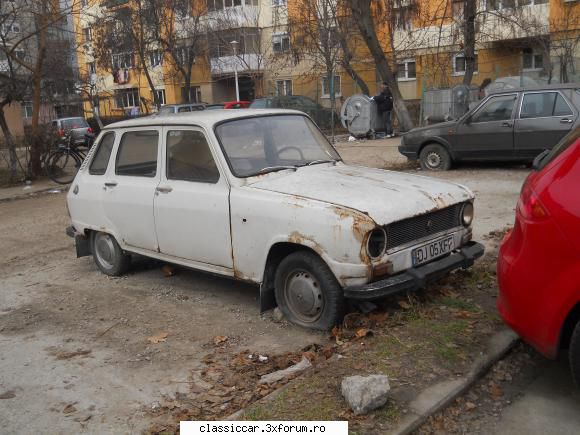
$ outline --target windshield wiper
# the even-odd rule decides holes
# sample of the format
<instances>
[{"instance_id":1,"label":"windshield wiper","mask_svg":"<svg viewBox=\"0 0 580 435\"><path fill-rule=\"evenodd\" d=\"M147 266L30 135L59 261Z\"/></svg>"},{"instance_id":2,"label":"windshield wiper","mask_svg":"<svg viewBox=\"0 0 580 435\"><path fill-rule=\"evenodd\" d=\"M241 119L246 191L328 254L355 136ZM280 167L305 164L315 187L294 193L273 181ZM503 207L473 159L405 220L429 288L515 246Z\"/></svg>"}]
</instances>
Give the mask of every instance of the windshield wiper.
<instances>
[{"instance_id":1,"label":"windshield wiper","mask_svg":"<svg viewBox=\"0 0 580 435\"><path fill-rule=\"evenodd\" d=\"M255 174L253 175L257 175L272 172L288 169L294 170L294 171L298 170L296 166L288 165L279 165L281 166L276 166L266 167L262 169Z\"/></svg>"},{"instance_id":2,"label":"windshield wiper","mask_svg":"<svg viewBox=\"0 0 580 435\"><path fill-rule=\"evenodd\" d=\"M317 164L328 163L332 163L336 164L337 160L331 159L320 159L318 160L314 160L306 164L309 166Z\"/></svg>"}]
</instances>

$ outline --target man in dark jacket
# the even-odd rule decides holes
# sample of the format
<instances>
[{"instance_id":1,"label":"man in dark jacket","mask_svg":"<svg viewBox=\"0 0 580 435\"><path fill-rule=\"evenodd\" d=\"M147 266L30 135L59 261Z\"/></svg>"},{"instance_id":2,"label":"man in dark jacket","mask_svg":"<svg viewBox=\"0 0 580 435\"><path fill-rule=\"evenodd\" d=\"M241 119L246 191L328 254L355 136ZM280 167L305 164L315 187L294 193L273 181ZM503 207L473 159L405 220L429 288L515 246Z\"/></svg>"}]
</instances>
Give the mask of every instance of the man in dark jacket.
<instances>
[{"instance_id":1,"label":"man in dark jacket","mask_svg":"<svg viewBox=\"0 0 580 435\"><path fill-rule=\"evenodd\" d=\"M381 86L381 93L378 95L372 98L377 105L379 115L382 117L385 128L385 133L387 138L393 137L392 122L393 98L387 83L383 82Z\"/></svg>"}]
</instances>

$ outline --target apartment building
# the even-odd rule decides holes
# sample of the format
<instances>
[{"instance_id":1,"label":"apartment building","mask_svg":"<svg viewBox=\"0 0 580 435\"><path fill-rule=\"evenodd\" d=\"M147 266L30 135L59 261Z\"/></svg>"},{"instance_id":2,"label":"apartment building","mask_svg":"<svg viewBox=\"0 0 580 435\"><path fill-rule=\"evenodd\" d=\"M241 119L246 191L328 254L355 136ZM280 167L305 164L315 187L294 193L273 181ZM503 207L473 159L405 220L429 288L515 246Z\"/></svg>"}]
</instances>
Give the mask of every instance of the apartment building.
<instances>
[{"instance_id":1,"label":"apartment building","mask_svg":"<svg viewBox=\"0 0 580 435\"><path fill-rule=\"evenodd\" d=\"M219 102L236 99L234 74L237 69L240 99L247 100L269 95L305 95L326 106L330 104L331 87L325 71L317 60L300 50L301 39L292 34L292 15L301 4L300 0L207 0L203 2L185 2L186 7L174 14L172 31L183 39L185 45L171 48L179 54L170 56L166 48L149 44L143 54L145 65L137 54L140 50L128 50L119 46L104 63L95 58L95 32L102 17L136 7L132 0L83 0L75 22L80 47L78 60L83 80L98 98L92 100L104 117L155 112L155 100L162 104L189 102ZM523 84L538 82L571 82L580 80L580 0L481 0L477 2L476 37L476 65L472 83L478 85L487 79L520 76ZM387 16L377 17L377 28L387 57L393 61L402 95L407 99L419 99L425 89L449 87L462 82L466 67L462 43L463 1L447 0L389 0L392 6ZM349 35L348 40L354 55L350 64L368 86L371 93L377 91L380 80L373 61L365 46ZM334 90L339 105L345 97L362 90L338 60L335 67ZM191 51L188 45L194 23L198 38L202 34L203 48ZM190 65L188 81L176 63ZM89 114L91 105L87 102L84 110Z\"/></svg>"}]
</instances>

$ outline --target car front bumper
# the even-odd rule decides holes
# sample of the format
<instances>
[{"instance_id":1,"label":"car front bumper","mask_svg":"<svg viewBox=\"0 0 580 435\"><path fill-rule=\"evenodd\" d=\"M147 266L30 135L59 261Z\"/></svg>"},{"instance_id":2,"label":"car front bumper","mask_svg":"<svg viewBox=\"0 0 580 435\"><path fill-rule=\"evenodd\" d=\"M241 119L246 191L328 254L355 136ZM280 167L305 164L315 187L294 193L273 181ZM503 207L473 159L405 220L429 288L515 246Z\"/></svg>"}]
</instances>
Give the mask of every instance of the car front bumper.
<instances>
[{"instance_id":1,"label":"car front bumper","mask_svg":"<svg viewBox=\"0 0 580 435\"><path fill-rule=\"evenodd\" d=\"M411 160L417 160L418 158L417 147L413 146L405 145L402 141L401 145L399 145L398 149L399 153Z\"/></svg>"},{"instance_id":2,"label":"car front bumper","mask_svg":"<svg viewBox=\"0 0 580 435\"><path fill-rule=\"evenodd\" d=\"M383 298L407 291L417 290L425 287L430 283L444 276L453 270L460 268L467 268L474 264L474 260L482 256L484 252L484 246L476 242L469 242L458 251L446 256L416 268L412 268L398 274L382 280L359 286L348 287L344 289L344 294L346 298L357 300L371 300Z\"/></svg>"}]
</instances>

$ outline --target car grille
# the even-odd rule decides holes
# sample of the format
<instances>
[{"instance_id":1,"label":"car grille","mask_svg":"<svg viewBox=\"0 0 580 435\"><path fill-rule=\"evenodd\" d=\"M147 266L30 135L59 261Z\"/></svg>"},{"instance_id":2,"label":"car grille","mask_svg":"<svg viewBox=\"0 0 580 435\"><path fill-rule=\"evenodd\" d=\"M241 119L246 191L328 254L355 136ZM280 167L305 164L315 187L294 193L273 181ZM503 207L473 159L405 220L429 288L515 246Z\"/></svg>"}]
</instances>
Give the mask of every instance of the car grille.
<instances>
[{"instance_id":1,"label":"car grille","mask_svg":"<svg viewBox=\"0 0 580 435\"><path fill-rule=\"evenodd\" d=\"M457 204L440 210L439 210L389 224L385 227L387 234L387 250L389 250L443 231L451 229L461 225L460 218L461 209L464 204Z\"/></svg>"}]
</instances>

